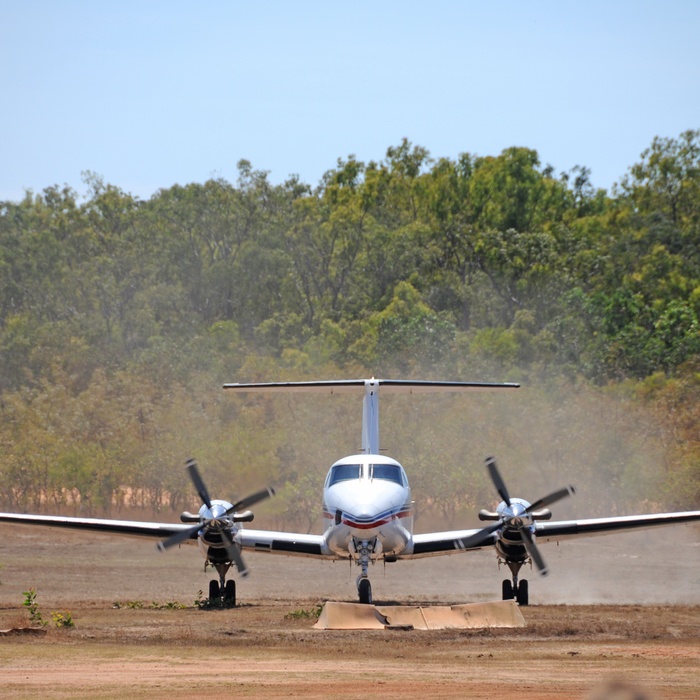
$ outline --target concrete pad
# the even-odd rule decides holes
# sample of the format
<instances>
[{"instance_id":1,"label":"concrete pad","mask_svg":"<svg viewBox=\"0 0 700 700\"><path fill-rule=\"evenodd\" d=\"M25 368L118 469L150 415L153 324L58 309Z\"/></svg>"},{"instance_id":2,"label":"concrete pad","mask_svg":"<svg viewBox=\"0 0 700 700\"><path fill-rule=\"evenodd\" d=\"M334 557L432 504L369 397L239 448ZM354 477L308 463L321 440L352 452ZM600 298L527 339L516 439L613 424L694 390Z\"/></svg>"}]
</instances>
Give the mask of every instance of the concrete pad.
<instances>
[{"instance_id":1,"label":"concrete pad","mask_svg":"<svg viewBox=\"0 0 700 700\"><path fill-rule=\"evenodd\" d=\"M326 602L313 629L385 629L387 625L386 619L380 617L375 607L371 605L335 602Z\"/></svg>"},{"instance_id":2,"label":"concrete pad","mask_svg":"<svg viewBox=\"0 0 700 700\"><path fill-rule=\"evenodd\" d=\"M387 626L396 627L409 627L413 629L428 629L427 622L423 612L423 608L410 606L380 606L376 609L387 621Z\"/></svg>"},{"instance_id":3,"label":"concrete pad","mask_svg":"<svg viewBox=\"0 0 700 700\"><path fill-rule=\"evenodd\" d=\"M525 621L519 608L514 600L489 603L476 603L451 606L411 607L395 606L382 606L377 608L380 613L385 616L390 625L403 625L410 624L416 629L444 629L449 628L470 629L491 628L496 627L505 628L525 627Z\"/></svg>"},{"instance_id":4,"label":"concrete pad","mask_svg":"<svg viewBox=\"0 0 700 700\"><path fill-rule=\"evenodd\" d=\"M459 629L508 628L525 627L525 621L516 602L511 600L488 603L475 603L452 606L415 607L411 606L377 606L348 603L327 602L324 606L317 622L314 629L372 629L403 628L429 630L455 628Z\"/></svg>"},{"instance_id":5,"label":"concrete pad","mask_svg":"<svg viewBox=\"0 0 700 700\"><path fill-rule=\"evenodd\" d=\"M513 600L488 603L477 603L454 606L454 610L460 612L464 616L467 628L517 628L526 626L525 620L517 603Z\"/></svg>"}]
</instances>

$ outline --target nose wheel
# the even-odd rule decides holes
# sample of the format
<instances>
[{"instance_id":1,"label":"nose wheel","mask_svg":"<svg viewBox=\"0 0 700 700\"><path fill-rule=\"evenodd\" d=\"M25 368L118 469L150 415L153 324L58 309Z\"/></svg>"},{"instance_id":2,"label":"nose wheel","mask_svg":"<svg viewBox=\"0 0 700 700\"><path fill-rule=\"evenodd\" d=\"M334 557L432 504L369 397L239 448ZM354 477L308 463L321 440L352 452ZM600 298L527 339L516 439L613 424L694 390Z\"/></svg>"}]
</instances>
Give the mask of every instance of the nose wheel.
<instances>
[{"instance_id":1,"label":"nose wheel","mask_svg":"<svg viewBox=\"0 0 700 700\"><path fill-rule=\"evenodd\" d=\"M372 594L371 585L368 576L368 569L372 553L374 552L377 545L376 537L374 540L369 540L355 541L354 545L357 556L357 563L361 569L361 573L357 580L357 586L359 603L364 604L372 604Z\"/></svg>"},{"instance_id":2,"label":"nose wheel","mask_svg":"<svg viewBox=\"0 0 700 700\"><path fill-rule=\"evenodd\" d=\"M362 576L358 578L358 583L357 583L359 602L361 604L372 604L372 593L371 584L368 578Z\"/></svg>"}]
</instances>

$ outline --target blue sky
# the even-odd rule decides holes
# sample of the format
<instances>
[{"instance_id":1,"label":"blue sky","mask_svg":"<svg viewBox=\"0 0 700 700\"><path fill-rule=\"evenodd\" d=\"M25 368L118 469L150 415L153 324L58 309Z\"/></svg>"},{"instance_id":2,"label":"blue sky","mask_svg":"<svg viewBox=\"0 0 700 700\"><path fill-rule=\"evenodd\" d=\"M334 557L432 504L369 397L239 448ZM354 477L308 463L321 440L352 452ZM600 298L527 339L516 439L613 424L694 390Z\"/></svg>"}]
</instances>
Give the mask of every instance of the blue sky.
<instances>
[{"instance_id":1,"label":"blue sky","mask_svg":"<svg viewBox=\"0 0 700 700\"><path fill-rule=\"evenodd\" d=\"M496 0L489 2L431 0L324 2L313 0L148 1L0 0L0 131L3 145L0 172L0 200L21 200L25 191L66 184L84 194L81 171L94 171L106 181L143 198L176 183L202 182L213 176L236 182L238 161L244 157L278 183L295 173L312 186L340 159L354 153L362 161L379 160L404 137L428 149L433 157L456 158L461 152L492 156L513 145L532 148L559 173L580 164L591 169L594 186L609 188L622 177L656 136L673 137L700 126L700 2L685 0L579 3Z\"/></svg>"}]
</instances>

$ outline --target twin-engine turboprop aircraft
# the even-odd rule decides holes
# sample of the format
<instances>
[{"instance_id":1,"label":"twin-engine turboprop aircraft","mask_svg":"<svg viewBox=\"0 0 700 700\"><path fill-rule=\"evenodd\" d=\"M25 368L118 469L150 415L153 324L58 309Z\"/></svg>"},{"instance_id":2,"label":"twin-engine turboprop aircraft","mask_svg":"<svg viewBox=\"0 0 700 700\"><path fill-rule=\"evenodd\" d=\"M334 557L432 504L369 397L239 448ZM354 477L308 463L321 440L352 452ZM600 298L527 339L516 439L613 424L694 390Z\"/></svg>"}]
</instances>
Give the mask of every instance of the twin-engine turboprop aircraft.
<instances>
[{"instance_id":1,"label":"twin-engine turboprop aircraft","mask_svg":"<svg viewBox=\"0 0 700 700\"><path fill-rule=\"evenodd\" d=\"M197 514L183 513L180 524L0 513L0 521L90 530L160 538L159 550L196 539L208 563L218 571L219 579L210 582L209 598L235 605L236 589L234 580L226 581L226 575L233 565L242 578L249 574L240 550L264 551L268 553L354 561L361 569L356 583L360 603L372 603L372 592L368 574L370 563L452 554L489 547L495 548L499 562L507 564L513 577L503 581L502 599L516 599L522 606L529 603L528 581L518 579L521 566L531 561L543 575L548 571L536 542L557 541L577 537L700 521L700 511L561 521L552 521L549 506L575 492L572 486L561 488L533 502L511 497L492 457L485 461L492 481L502 501L494 512L481 510L479 518L491 522L485 528L413 534L413 504L407 475L399 462L380 453L379 430L379 393L417 393L441 391L506 391L519 388L517 384L500 384L368 379L308 382L225 384L224 389L239 392L307 392L352 393L363 394L362 447L360 453L343 458L331 465L323 489L324 533L319 535L251 529L242 525L254 519L249 507L275 493L269 488L234 503L211 499L194 461L188 460L187 469L203 504Z\"/></svg>"}]
</instances>

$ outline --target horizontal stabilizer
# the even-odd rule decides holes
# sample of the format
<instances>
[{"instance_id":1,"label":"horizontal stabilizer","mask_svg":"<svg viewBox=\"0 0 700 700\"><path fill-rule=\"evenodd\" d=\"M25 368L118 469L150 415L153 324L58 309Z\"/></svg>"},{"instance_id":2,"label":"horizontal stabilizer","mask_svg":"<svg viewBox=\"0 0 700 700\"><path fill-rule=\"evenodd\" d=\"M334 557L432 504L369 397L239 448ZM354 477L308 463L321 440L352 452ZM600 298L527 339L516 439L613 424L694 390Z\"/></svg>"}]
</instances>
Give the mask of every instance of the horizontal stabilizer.
<instances>
[{"instance_id":1,"label":"horizontal stabilizer","mask_svg":"<svg viewBox=\"0 0 700 700\"><path fill-rule=\"evenodd\" d=\"M520 388L518 383L494 383L468 382L377 379L367 379L331 380L292 382L248 383L228 383L223 385L224 389L236 390L246 392L309 392L332 393L362 393L367 385L375 385L382 388L382 393L409 393L476 391L482 391Z\"/></svg>"}]
</instances>

